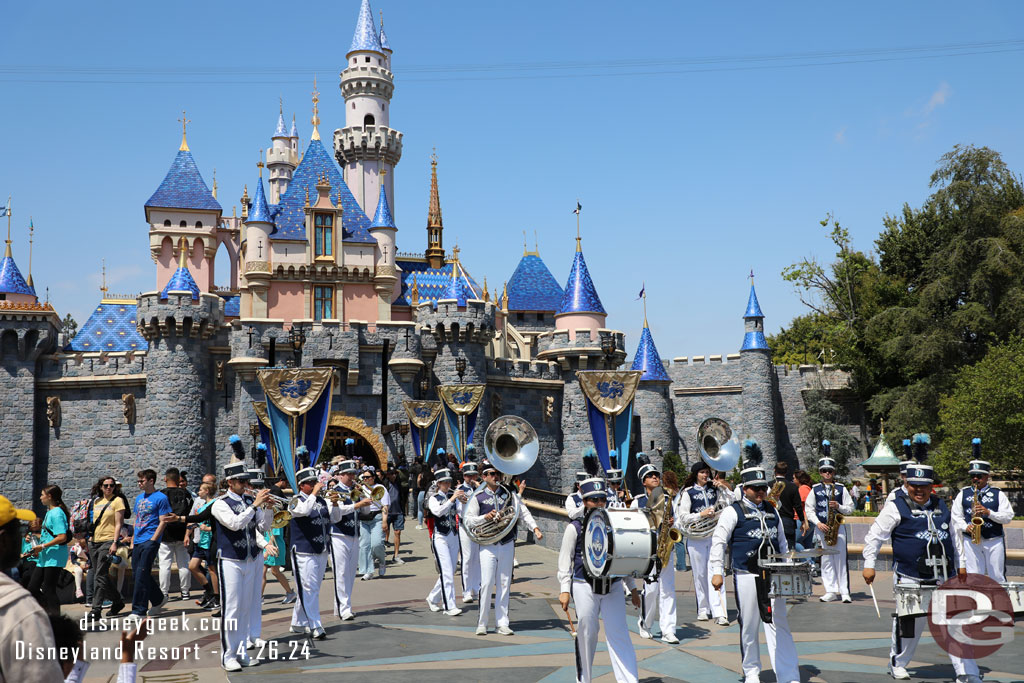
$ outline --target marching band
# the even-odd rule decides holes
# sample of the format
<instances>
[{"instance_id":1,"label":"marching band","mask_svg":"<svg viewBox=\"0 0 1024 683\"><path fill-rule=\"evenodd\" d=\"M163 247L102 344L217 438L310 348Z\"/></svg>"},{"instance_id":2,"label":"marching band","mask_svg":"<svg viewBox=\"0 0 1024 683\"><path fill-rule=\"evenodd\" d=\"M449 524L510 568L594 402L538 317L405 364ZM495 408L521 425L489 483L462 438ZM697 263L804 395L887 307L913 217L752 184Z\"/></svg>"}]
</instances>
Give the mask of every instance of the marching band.
<instances>
[{"instance_id":1,"label":"marching band","mask_svg":"<svg viewBox=\"0 0 1024 683\"><path fill-rule=\"evenodd\" d=\"M821 482L813 486L805 502L805 517L814 528L814 535L819 546L833 548L832 552L823 555L821 559L821 573L825 594L819 599L823 602L830 602L841 596L843 604L852 602L849 580L846 531L840 523L835 531L836 538L830 538L831 526L829 520L838 521L837 514L848 515L854 511L853 499L843 484L835 482L836 461L830 457L831 444L826 440L823 445L826 455L819 460L818 465Z\"/></svg>"},{"instance_id":2,"label":"marching band","mask_svg":"<svg viewBox=\"0 0 1024 683\"><path fill-rule=\"evenodd\" d=\"M639 634L644 638L652 639L653 635L650 629L653 624L655 614L657 611L662 641L671 644L679 643L676 633L676 606L674 564L664 568L652 568L651 573L646 577L642 597L642 609L638 621ZM661 472L652 464L643 464L638 471L638 476L646 492L634 498L631 509L640 509L648 507L648 501L651 494L661 484Z\"/></svg>"}]
</instances>

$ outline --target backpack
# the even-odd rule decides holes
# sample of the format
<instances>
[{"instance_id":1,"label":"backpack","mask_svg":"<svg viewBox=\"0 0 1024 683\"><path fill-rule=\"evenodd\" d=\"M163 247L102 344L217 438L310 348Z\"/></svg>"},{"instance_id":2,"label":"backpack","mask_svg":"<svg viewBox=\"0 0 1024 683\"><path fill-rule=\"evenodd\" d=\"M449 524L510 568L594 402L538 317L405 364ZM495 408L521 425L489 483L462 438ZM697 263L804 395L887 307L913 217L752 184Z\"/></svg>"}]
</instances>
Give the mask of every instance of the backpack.
<instances>
[{"instance_id":1,"label":"backpack","mask_svg":"<svg viewBox=\"0 0 1024 683\"><path fill-rule=\"evenodd\" d=\"M87 533L91 531L91 499L84 499L77 502L71 507L70 512L69 526L72 534L83 533Z\"/></svg>"}]
</instances>

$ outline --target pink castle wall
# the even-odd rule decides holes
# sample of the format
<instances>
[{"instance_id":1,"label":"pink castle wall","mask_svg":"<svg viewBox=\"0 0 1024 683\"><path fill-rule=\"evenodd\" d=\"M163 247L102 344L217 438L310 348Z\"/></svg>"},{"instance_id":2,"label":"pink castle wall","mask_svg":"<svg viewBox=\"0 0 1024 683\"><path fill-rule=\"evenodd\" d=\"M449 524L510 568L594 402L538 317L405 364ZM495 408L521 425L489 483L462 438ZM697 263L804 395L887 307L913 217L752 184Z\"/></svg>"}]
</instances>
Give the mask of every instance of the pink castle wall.
<instances>
[{"instance_id":1,"label":"pink castle wall","mask_svg":"<svg viewBox=\"0 0 1024 683\"><path fill-rule=\"evenodd\" d=\"M271 282L268 293L268 318L282 318L287 324L293 320L311 317L306 313L304 289L302 283L288 282Z\"/></svg>"},{"instance_id":2,"label":"pink castle wall","mask_svg":"<svg viewBox=\"0 0 1024 683\"><path fill-rule=\"evenodd\" d=\"M392 307L392 321L412 321L411 307Z\"/></svg>"},{"instance_id":3,"label":"pink castle wall","mask_svg":"<svg viewBox=\"0 0 1024 683\"><path fill-rule=\"evenodd\" d=\"M378 318L377 310L377 296L373 284L351 284L343 286L344 308L344 321L361 320L369 322L376 322Z\"/></svg>"},{"instance_id":4,"label":"pink castle wall","mask_svg":"<svg viewBox=\"0 0 1024 683\"><path fill-rule=\"evenodd\" d=\"M590 313L573 313L556 316L555 328L562 330L569 330L571 335L578 329L591 329L591 339L597 339L597 330L605 327L606 315Z\"/></svg>"},{"instance_id":5,"label":"pink castle wall","mask_svg":"<svg viewBox=\"0 0 1024 683\"><path fill-rule=\"evenodd\" d=\"M177 265L173 253L173 240L168 236L163 239L161 246L161 250L157 260L156 289L161 290L167 283L176 269Z\"/></svg>"},{"instance_id":6,"label":"pink castle wall","mask_svg":"<svg viewBox=\"0 0 1024 683\"><path fill-rule=\"evenodd\" d=\"M187 260L187 264L191 274L201 292L209 292L212 287L213 272L209 262L205 257L204 246L204 242L202 238L195 238L192 244L191 250Z\"/></svg>"}]
</instances>

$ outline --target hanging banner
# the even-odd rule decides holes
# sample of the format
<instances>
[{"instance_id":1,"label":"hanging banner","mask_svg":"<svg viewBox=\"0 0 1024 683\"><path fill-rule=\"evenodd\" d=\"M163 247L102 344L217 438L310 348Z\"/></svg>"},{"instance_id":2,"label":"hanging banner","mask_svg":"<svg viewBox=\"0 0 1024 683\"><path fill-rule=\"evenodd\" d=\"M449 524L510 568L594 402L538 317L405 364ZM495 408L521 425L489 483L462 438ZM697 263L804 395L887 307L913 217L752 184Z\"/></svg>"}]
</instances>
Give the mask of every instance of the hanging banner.
<instances>
[{"instance_id":1,"label":"hanging banner","mask_svg":"<svg viewBox=\"0 0 1024 683\"><path fill-rule=\"evenodd\" d=\"M482 401L486 387L484 384L457 384L453 385L440 385L436 387L437 392L442 401L446 425L451 446L460 465L464 462L466 445L472 443L477 417L477 411Z\"/></svg>"},{"instance_id":2,"label":"hanging banner","mask_svg":"<svg viewBox=\"0 0 1024 683\"><path fill-rule=\"evenodd\" d=\"M409 419L415 457L423 457L423 462L429 465L436 441L440 425L440 418L442 411L442 405L440 401L419 401L405 400L403 404Z\"/></svg>"},{"instance_id":3,"label":"hanging banner","mask_svg":"<svg viewBox=\"0 0 1024 683\"><path fill-rule=\"evenodd\" d=\"M277 453L278 465L294 491L298 490L294 475L297 469L309 466L316 462L322 449L331 407L333 368L274 368L257 371L257 377L267 398L266 410L271 430L271 442ZM310 453L307 462L297 462L296 450L299 445L305 445Z\"/></svg>"},{"instance_id":4,"label":"hanging banner","mask_svg":"<svg viewBox=\"0 0 1024 683\"><path fill-rule=\"evenodd\" d=\"M642 371L578 371L577 377L587 404L587 413L593 442L604 471L614 468L626 471L629 463L629 448L632 424L633 402ZM611 462L609 453L613 450L617 451L616 463Z\"/></svg>"},{"instance_id":5,"label":"hanging banner","mask_svg":"<svg viewBox=\"0 0 1024 683\"><path fill-rule=\"evenodd\" d=\"M278 476L281 474L276 455L276 448L271 437L271 429L269 417L267 412L266 401L260 402L253 402L252 405L257 418L257 422L259 429L259 441L267 446L267 453L268 463L271 472Z\"/></svg>"}]
</instances>

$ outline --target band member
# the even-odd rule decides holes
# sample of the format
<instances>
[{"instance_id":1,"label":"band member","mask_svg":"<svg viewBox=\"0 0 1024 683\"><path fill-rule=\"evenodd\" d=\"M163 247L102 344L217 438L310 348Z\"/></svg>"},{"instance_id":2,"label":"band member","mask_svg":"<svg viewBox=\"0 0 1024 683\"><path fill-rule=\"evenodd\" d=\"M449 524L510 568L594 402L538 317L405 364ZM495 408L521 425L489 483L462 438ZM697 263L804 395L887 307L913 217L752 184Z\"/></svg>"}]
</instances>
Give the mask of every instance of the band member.
<instances>
[{"instance_id":1,"label":"band member","mask_svg":"<svg viewBox=\"0 0 1024 683\"><path fill-rule=\"evenodd\" d=\"M441 611L450 616L458 616L463 610L455 605L454 575L459 549L459 541L456 530L456 518L455 509L456 503L468 501L468 494L459 489L452 490L453 478L448 468L435 471L435 481L439 490L427 503L434 522L431 538L431 546L439 576L426 600L431 611Z\"/></svg>"},{"instance_id":2,"label":"band member","mask_svg":"<svg viewBox=\"0 0 1024 683\"><path fill-rule=\"evenodd\" d=\"M479 475L477 463L467 460L462 467L464 481L457 489L465 494L465 501L456 500L456 508L461 560L462 596L463 604L470 603L479 597L480 590L480 561L479 554L480 546L466 533L464 521L465 517L466 503L479 485Z\"/></svg>"},{"instance_id":3,"label":"band member","mask_svg":"<svg viewBox=\"0 0 1024 683\"><path fill-rule=\"evenodd\" d=\"M566 612L571 598L576 610L577 620L576 653L577 683L589 683L592 679L592 668L601 622L604 621L605 637L615 678L620 683L636 683L638 679L637 659L627 626L623 590L628 589L633 605L640 608L640 593L631 577L613 579L609 582L599 583L588 580L583 568L584 537L581 519L575 519L566 527L560 548L557 575L560 587L559 603ZM606 507L606 483L599 478L591 478L581 482L580 489L585 508Z\"/></svg>"},{"instance_id":4,"label":"band member","mask_svg":"<svg viewBox=\"0 0 1024 683\"><path fill-rule=\"evenodd\" d=\"M514 635L509 626L508 608L514 557L514 544L517 533L517 526L521 524L532 530L536 539L540 540L544 537L529 511L516 494L507 487L502 485L502 474L486 460L480 465L486 486L468 501L466 509L466 525L474 526L485 520L493 520L501 508L517 505L519 510L518 524L513 526L497 543L480 546L481 586L477 635L486 635L491 599L491 591L495 590L494 608L497 632L503 635Z\"/></svg>"},{"instance_id":5,"label":"band member","mask_svg":"<svg viewBox=\"0 0 1024 683\"><path fill-rule=\"evenodd\" d=\"M679 642L675 634L676 623L675 569L673 565L661 568L656 566L646 578L643 591L641 613L638 619L638 627L640 636L647 639L654 638L650 628L654 620L655 612L658 612L658 621L662 633L661 640L672 645ZM655 488L661 485L661 475L656 467L648 462L639 468L638 475L646 491L634 498L631 507L636 510L647 507L650 494ZM638 460L646 459L646 455L641 453L637 455Z\"/></svg>"},{"instance_id":6,"label":"band member","mask_svg":"<svg viewBox=\"0 0 1024 683\"><path fill-rule=\"evenodd\" d=\"M771 553L786 553L788 549L780 514L766 499L769 486L764 469L750 465L741 472L741 483L744 497L723 510L713 534L710 555L710 570L713 574L712 587L717 590L724 584L723 576L724 560L727 548L731 552L734 583L734 596L738 609L742 666L745 683L758 683L761 666L757 625L762 624L771 660L778 682L800 682L797 650L788 624L785 597L768 598L769 584L760 569L759 560ZM748 458L748 464L759 459Z\"/></svg>"},{"instance_id":7,"label":"band member","mask_svg":"<svg viewBox=\"0 0 1024 683\"><path fill-rule=\"evenodd\" d=\"M564 506L570 520L581 518L584 513L582 498L579 492L579 483L590 476L586 471L577 471L575 475L575 480L572 493L568 494L564 502Z\"/></svg>"},{"instance_id":8,"label":"band member","mask_svg":"<svg viewBox=\"0 0 1024 683\"><path fill-rule=\"evenodd\" d=\"M933 493L934 472L931 466L915 463L908 466L906 473L907 496L898 496L884 506L865 537L863 555L864 561L863 578L869 586L875 579L875 563L882 543L891 539L895 580L898 585L934 585L945 583L955 556L959 576L966 578L962 533L950 533L951 513L944 501ZM906 668L912 658L923 631L928 629L926 616L914 617L893 617L892 642L888 672L896 680L909 680L910 676ZM981 681L975 660L961 658L951 653L950 658L958 681Z\"/></svg>"},{"instance_id":9,"label":"band member","mask_svg":"<svg viewBox=\"0 0 1024 683\"><path fill-rule=\"evenodd\" d=\"M814 528L814 535L820 547L827 548L824 538L829 528L827 524L830 509L836 514L849 515L854 511L853 499L843 484L835 482L836 461L830 457L831 445L826 439L822 444L824 456L819 459L818 466L821 482L814 485L805 502L804 509L806 517ZM823 602L832 602L840 595L843 603L851 603L847 553L847 539L845 525L840 525L837 540L832 552L824 554L821 559L821 575L825 594L819 599Z\"/></svg>"},{"instance_id":10,"label":"band member","mask_svg":"<svg viewBox=\"0 0 1024 683\"><path fill-rule=\"evenodd\" d=\"M338 466L339 482L334 489L339 495L340 519L331 526L330 534L335 600L335 615L346 621L353 619L355 615L351 608L351 599L357 567L359 549L358 540L359 526L357 510L370 506L372 502L369 497L364 497L356 502L352 501L359 466L355 460L343 460Z\"/></svg>"},{"instance_id":11,"label":"band member","mask_svg":"<svg viewBox=\"0 0 1024 683\"><path fill-rule=\"evenodd\" d=\"M330 524L341 521L342 512L335 499L330 505L319 494L323 487L317 469L309 467L295 473L299 492L289 507L291 518L289 525L291 541L291 562L299 593L299 599L293 607L290 630L294 633L311 633L314 639L321 640L327 637L320 618L319 595L327 563Z\"/></svg>"},{"instance_id":12,"label":"band member","mask_svg":"<svg viewBox=\"0 0 1024 683\"><path fill-rule=\"evenodd\" d=\"M1005 543L1003 527L1012 521L1014 511L1005 493L989 485L991 466L989 462L977 459L970 461L969 470L973 485L962 488L953 502L951 513L954 530L965 535L964 542L966 569L969 573L985 574L1000 584L1005 582ZM975 545L971 540L976 528L971 520L979 516L983 521L980 532L981 542ZM980 456L980 439L974 439L975 457Z\"/></svg>"},{"instance_id":13,"label":"band member","mask_svg":"<svg viewBox=\"0 0 1024 683\"><path fill-rule=\"evenodd\" d=\"M723 504L728 504L731 498L728 482L720 479L711 479L711 468L705 463L699 460L691 467L691 471L678 498L676 516L678 525L690 524L714 516L720 499L724 497ZM726 593L723 586L716 590L710 585L709 562L711 539L710 535L704 538L688 538L686 544L693 575L693 582L698 612L697 621L707 621L710 613L718 625L728 626Z\"/></svg>"},{"instance_id":14,"label":"band member","mask_svg":"<svg viewBox=\"0 0 1024 683\"><path fill-rule=\"evenodd\" d=\"M217 540L217 558L223 613L221 621L221 666L228 671L238 671L244 666L259 665L259 659L251 659L246 651L247 640L252 630L252 622L261 622L261 584L259 568L261 564L261 549L267 545L263 533L271 527L272 513L264 508L270 493L265 489L259 490L254 497L245 492L249 475L243 461L225 465L223 478L228 483L228 491L214 502L211 508Z\"/></svg>"},{"instance_id":15,"label":"band member","mask_svg":"<svg viewBox=\"0 0 1024 683\"><path fill-rule=\"evenodd\" d=\"M607 491L606 506L611 509L621 509L629 507L626 502L625 493L624 489L622 488L623 476L622 470L613 468L608 470L606 474Z\"/></svg>"}]
</instances>

